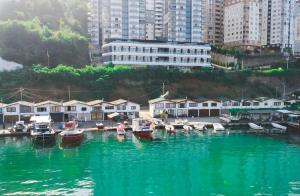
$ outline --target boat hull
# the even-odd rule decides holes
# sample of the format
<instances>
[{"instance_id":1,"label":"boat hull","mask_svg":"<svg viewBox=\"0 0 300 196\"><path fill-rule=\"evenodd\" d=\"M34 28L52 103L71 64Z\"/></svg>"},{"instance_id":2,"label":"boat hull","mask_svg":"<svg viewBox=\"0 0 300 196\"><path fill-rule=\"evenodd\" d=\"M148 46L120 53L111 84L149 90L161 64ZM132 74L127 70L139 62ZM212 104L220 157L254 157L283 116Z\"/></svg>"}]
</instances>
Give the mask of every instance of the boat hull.
<instances>
[{"instance_id":1,"label":"boat hull","mask_svg":"<svg viewBox=\"0 0 300 196\"><path fill-rule=\"evenodd\" d=\"M82 142L84 138L84 134L82 133L75 133L77 134L73 134L63 135L61 137L61 145L66 146L73 146L81 144L81 142Z\"/></svg>"},{"instance_id":2,"label":"boat hull","mask_svg":"<svg viewBox=\"0 0 300 196\"><path fill-rule=\"evenodd\" d=\"M288 124L288 129L289 131L296 132L300 134L300 125L292 124Z\"/></svg>"},{"instance_id":3,"label":"boat hull","mask_svg":"<svg viewBox=\"0 0 300 196\"><path fill-rule=\"evenodd\" d=\"M139 139L153 139L152 132L154 131L150 130L152 131L133 131L134 136L138 138Z\"/></svg>"}]
</instances>

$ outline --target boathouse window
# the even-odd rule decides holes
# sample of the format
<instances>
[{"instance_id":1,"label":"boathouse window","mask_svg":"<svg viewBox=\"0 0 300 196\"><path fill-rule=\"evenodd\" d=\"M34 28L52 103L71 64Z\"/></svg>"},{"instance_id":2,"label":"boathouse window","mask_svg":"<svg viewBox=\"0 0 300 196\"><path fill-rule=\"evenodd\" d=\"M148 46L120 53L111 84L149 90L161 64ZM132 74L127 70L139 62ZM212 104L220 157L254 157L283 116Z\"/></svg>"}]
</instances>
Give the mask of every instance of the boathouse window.
<instances>
[{"instance_id":1,"label":"boathouse window","mask_svg":"<svg viewBox=\"0 0 300 196\"><path fill-rule=\"evenodd\" d=\"M87 111L87 108L86 107L82 107L81 110L82 111Z\"/></svg>"},{"instance_id":2,"label":"boathouse window","mask_svg":"<svg viewBox=\"0 0 300 196\"><path fill-rule=\"evenodd\" d=\"M162 103L158 103L156 104L155 105L156 110L157 109L164 108L164 104Z\"/></svg>"},{"instance_id":3,"label":"boathouse window","mask_svg":"<svg viewBox=\"0 0 300 196\"><path fill-rule=\"evenodd\" d=\"M253 106L259 106L259 102L253 102Z\"/></svg>"},{"instance_id":4,"label":"boathouse window","mask_svg":"<svg viewBox=\"0 0 300 196\"><path fill-rule=\"evenodd\" d=\"M269 106L268 105L267 101L266 103L264 103L265 106Z\"/></svg>"},{"instance_id":5,"label":"boathouse window","mask_svg":"<svg viewBox=\"0 0 300 196\"><path fill-rule=\"evenodd\" d=\"M239 102L234 102L233 101L232 106L239 106L240 105Z\"/></svg>"},{"instance_id":6,"label":"boathouse window","mask_svg":"<svg viewBox=\"0 0 300 196\"><path fill-rule=\"evenodd\" d=\"M47 112L47 108L45 107L38 107L37 110L37 112Z\"/></svg>"},{"instance_id":7,"label":"boathouse window","mask_svg":"<svg viewBox=\"0 0 300 196\"><path fill-rule=\"evenodd\" d=\"M176 104L174 103L166 103L166 108L176 108Z\"/></svg>"},{"instance_id":8,"label":"boathouse window","mask_svg":"<svg viewBox=\"0 0 300 196\"><path fill-rule=\"evenodd\" d=\"M208 103L202 103L203 108L204 107L208 107Z\"/></svg>"},{"instance_id":9,"label":"boathouse window","mask_svg":"<svg viewBox=\"0 0 300 196\"><path fill-rule=\"evenodd\" d=\"M6 110L8 112L16 112L16 107L7 107Z\"/></svg>"},{"instance_id":10,"label":"boathouse window","mask_svg":"<svg viewBox=\"0 0 300 196\"><path fill-rule=\"evenodd\" d=\"M243 102L243 104L241 105L246 106L250 106L252 104L249 102Z\"/></svg>"},{"instance_id":11,"label":"boathouse window","mask_svg":"<svg viewBox=\"0 0 300 196\"><path fill-rule=\"evenodd\" d=\"M180 103L179 106L179 108L185 108L186 106L186 104L184 103Z\"/></svg>"},{"instance_id":12,"label":"boathouse window","mask_svg":"<svg viewBox=\"0 0 300 196\"><path fill-rule=\"evenodd\" d=\"M52 106L51 108L51 112L60 112L60 106Z\"/></svg>"},{"instance_id":13,"label":"boathouse window","mask_svg":"<svg viewBox=\"0 0 300 196\"><path fill-rule=\"evenodd\" d=\"M189 107L197 107L198 104L196 103L189 103Z\"/></svg>"},{"instance_id":14,"label":"boathouse window","mask_svg":"<svg viewBox=\"0 0 300 196\"><path fill-rule=\"evenodd\" d=\"M274 106L281 106L281 102L274 102Z\"/></svg>"},{"instance_id":15,"label":"boathouse window","mask_svg":"<svg viewBox=\"0 0 300 196\"><path fill-rule=\"evenodd\" d=\"M136 106L131 106L131 110L136 110Z\"/></svg>"},{"instance_id":16,"label":"boathouse window","mask_svg":"<svg viewBox=\"0 0 300 196\"><path fill-rule=\"evenodd\" d=\"M76 106L67 106L66 109L68 111L76 111Z\"/></svg>"},{"instance_id":17,"label":"boathouse window","mask_svg":"<svg viewBox=\"0 0 300 196\"><path fill-rule=\"evenodd\" d=\"M114 106L105 106L106 111L107 110L111 110L114 109Z\"/></svg>"},{"instance_id":18,"label":"boathouse window","mask_svg":"<svg viewBox=\"0 0 300 196\"><path fill-rule=\"evenodd\" d=\"M124 105L118 105L117 108L117 110L126 110L126 106Z\"/></svg>"},{"instance_id":19,"label":"boathouse window","mask_svg":"<svg viewBox=\"0 0 300 196\"><path fill-rule=\"evenodd\" d=\"M217 103L211 103L211 107L217 107Z\"/></svg>"}]
</instances>

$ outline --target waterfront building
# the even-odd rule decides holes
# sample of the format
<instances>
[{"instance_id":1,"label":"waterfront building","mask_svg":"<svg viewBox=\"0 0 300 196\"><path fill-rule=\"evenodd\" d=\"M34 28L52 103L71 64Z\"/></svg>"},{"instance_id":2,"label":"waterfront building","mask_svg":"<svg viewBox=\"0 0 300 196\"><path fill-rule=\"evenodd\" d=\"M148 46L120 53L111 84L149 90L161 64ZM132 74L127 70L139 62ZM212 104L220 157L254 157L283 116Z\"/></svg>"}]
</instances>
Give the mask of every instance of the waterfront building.
<instances>
[{"instance_id":1,"label":"waterfront building","mask_svg":"<svg viewBox=\"0 0 300 196\"><path fill-rule=\"evenodd\" d=\"M101 41L100 32L100 0L89 0L88 3L88 30L90 45L90 49L93 50L100 50Z\"/></svg>"},{"instance_id":2,"label":"waterfront building","mask_svg":"<svg viewBox=\"0 0 300 196\"><path fill-rule=\"evenodd\" d=\"M65 121L74 120L80 120L87 121L91 120L91 118L92 106L84 102L76 100L70 100L72 101L65 102L63 103L64 111L64 119Z\"/></svg>"},{"instance_id":3,"label":"waterfront building","mask_svg":"<svg viewBox=\"0 0 300 196\"><path fill-rule=\"evenodd\" d=\"M18 121L22 121L29 122L30 118L30 117L34 115L34 105L35 104L24 101L20 101L5 105L2 110L3 110L3 118L5 123L14 123Z\"/></svg>"},{"instance_id":4,"label":"waterfront building","mask_svg":"<svg viewBox=\"0 0 300 196\"><path fill-rule=\"evenodd\" d=\"M246 49L251 50L261 45L260 40L260 0L225 0L224 3L224 44L230 46L237 46Z\"/></svg>"},{"instance_id":5,"label":"waterfront building","mask_svg":"<svg viewBox=\"0 0 300 196\"><path fill-rule=\"evenodd\" d=\"M231 109L247 109L251 110L268 109L268 110L281 109L285 107L284 100L263 98L244 100L232 100L222 101L206 99L191 100L187 99L175 99L157 98L159 99L149 100L149 111L151 117L159 117L162 112L166 111L170 117L215 117L221 114L226 113Z\"/></svg>"},{"instance_id":6,"label":"waterfront building","mask_svg":"<svg viewBox=\"0 0 300 196\"><path fill-rule=\"evenodd\" d=\"M92 107L91 116L91 120L104 120L104 118L103 103L106 101L102 100L94 100L86 103Z\"/></svg>"},{"instance_id":7,"label":"waterfront building","mask_svg":"<svg viewBox=\"0 0 300 196\"><path fill-rule=\"evenodd\" d=\"M7 105L5 104L0 102L0 124L2 124L4 119L2 118L4 118L3 113L3 108Z\"/></svg>"},{"instance_id":8,"label":"waterfront building","mask_svg":"<svg viewBox=\"0 0 300 196\"><path fill-rule=\"evenodd\" d=\"M104 64L107 64L111 62L114 64L121 65L144 66L174 66L183 68L200 67L210 67L211 63L211 54L210 56L211 47L206 44L189 43L167 42L161 42L129 41L116 40L104 45L103 46L103 56Z\"/></svg>"},{"instance_id":9,"label":"waterfront building","mask_svg":"<svg viewBox=\"0 0 300 196\"><path fill-rule=\"evenodd\" d=\"M115 112L121 115L122 116L128 117L129 119L138 118L139 116L140 109L140 105L136 103L122 99L120 99L110 102L111 104L115 106Z\"/></svg>"},{"instance_id":10,"label":"waterfront building","mask_svg":"<svg viewBox=\"0 0 300 196\"><path fill-rule=\"evenodd\" d=\"M224 29L223 25L224 11L224 1L222 0L203 0L203 14L202 18L203 22L203 36L204 42L210 43L214 45L222 45L224 41Z\"/></svg>"},{"instance_id":11,"label":"waterfront building","mask_svg":"<svg viewBox=\"0 0 300 196\"><path fill-rule=\"evenodd\" d=\"M50 116L53 122L63 122L64 120L64 108L62 103L49 100L43 102L41 102L34 105L34 114L37 116Z\"/></svg>"},{"instance_id":12,"label":"waterfront building","mask_svg":"<svg viewBox=\"0 0 300 196\"><path fill-rule=\"evenodd\" d=\"M287 48L293 49L294 45L294 18L295 0L266 0L261 3L262 7L261 8L261 42L262 46L267 47L277 47L282 49Z\"/></svg>"},{"instance_id":13,"label":"waterfront building","mask_svg":"<svg viewBox=\"0 0 300 196\"><path fill-rule=\"evenodd\" d=\"M300 1L297 1L295 6L295 10L294 27L294 55L295 55L299 56L300 54Z\"/></svg>"}]
</instances>

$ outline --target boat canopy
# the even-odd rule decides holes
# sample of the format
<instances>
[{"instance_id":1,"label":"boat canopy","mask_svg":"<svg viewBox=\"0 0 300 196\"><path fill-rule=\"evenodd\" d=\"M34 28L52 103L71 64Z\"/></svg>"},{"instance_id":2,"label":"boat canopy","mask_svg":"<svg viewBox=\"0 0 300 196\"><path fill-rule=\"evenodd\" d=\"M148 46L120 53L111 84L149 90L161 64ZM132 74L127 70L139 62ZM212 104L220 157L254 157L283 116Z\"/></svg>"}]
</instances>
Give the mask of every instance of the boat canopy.
<instances>
[{"instance_id":1,"label":"boat canopy","mask_svg":"<svg viewBox=\"0 0 300 196\"><path fill-rule=\"evenodd\" d=\"M111 119L119 116L120 114L116 112L115 113L109 114L108 117L109 118Z\"/></svg>"},{"instance_id":2,"label":"boat canopy","mask_svg":"<svg viewBox=\"0 0 300 196\"><path fill-rule=\"evenodd\" d=\"M30 122L37 123L50 123L51 122L51 118L48 114L48 116L33 116L30 118Z\"/></svg>"}]
</instances>

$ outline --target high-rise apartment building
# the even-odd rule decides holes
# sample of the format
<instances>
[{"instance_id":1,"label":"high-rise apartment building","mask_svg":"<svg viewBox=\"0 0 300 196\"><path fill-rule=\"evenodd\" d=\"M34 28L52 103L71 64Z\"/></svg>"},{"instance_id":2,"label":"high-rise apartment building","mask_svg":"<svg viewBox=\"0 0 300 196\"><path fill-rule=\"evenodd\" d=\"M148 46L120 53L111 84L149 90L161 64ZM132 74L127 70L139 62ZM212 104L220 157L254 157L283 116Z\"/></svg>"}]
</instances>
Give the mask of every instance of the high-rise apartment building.
<instances>
[{"instance_id":1,"label":"high-rise apartment building","mask_svg":"<svg viewBox=\"0 0 300 196\"><path fill-rule=\"evenodd\" d=\"M295 9L294 26L294 54L296 55L300 55L300 1L297 1L295 5Z\"/></svg>"},{"instance_id":2,"label":"high-rise apartment building","mask_svg":"<svg viewBox=\"0 0 300 196\"><path fill-rule=\"evenodd\" d=\"M102 6L101 15L103 40L105 43L109 40L114 39L145 39L145 0L102 0Z\"/></svg>"},{"instance_id":3,"label":"high-rise apartment building","mask_svg":"<svg viewBox=\"0 0 300 196\"><path fill-rule=\"evenodd\" d=\"M295 47L294 46L293 41L294 40L293 36L294 32L294 18L295 0L262 0L262 9L261 16L262 14L261 37L261 43L263 46L270 47L291 48Z\"/></svg>"},{"instance_id":4,"label":"high-rise apartment building","mask_svg":"<svg viewBox=\"0 0 300 196\"><path fill-rule=\"evenodd\" d=\"M166 0L165 5L165 15L164 20L165 36L169 41L186 42L190 42L199 43L203 41L202 26L202 0Z\"/></svg>"},{"instance_id":5,"label":"high-rise apartment building","mask_svg":"<svg viewBox=\"0 0 300 196\"><path fill-rule=\"evenodd\" d=\"M164 39L163 34L163 28L164 8L164 0L146 0L146 40L162 40Z\"/></svg>"},{"instance_id":6,"label":"high-rise apartment building","mask_svg":"<svg viewBox=\"0 0 300 196\"><path fill-rule=\"evenodd\" d=\"M231 46L239 46L245 49L251 49L255 47L260 46L260 0L225 0L224 3L224 44Z\"/></svg>"},{"instance_id":7,"label":"high-rise apartment building","mask_svg":"<svg viewBox=\"0 0 300 196\"><path fill-rule=\"evenodd\" d=\"M90 42L90 47L92 50L96 50L100 48L101 41L100 32L100 21L99 4L99 0L89 0L88 3L89 12L88 13L88 31Z\"/></svg>"},{"instance_id":8,"label":"high-rise apartment building","mask_svg":"<svg viewBox=\"0 0 300 196\"><path fill-rule=\"evenodd\" d=\"M203 36L204 42L210 43L214 45L219 45L223 44L224 40L223 36L224 32L223 27L224 7L224 0L203 0L203 14L202 18L203 22Z\"/></svg>"}]
</instances>

